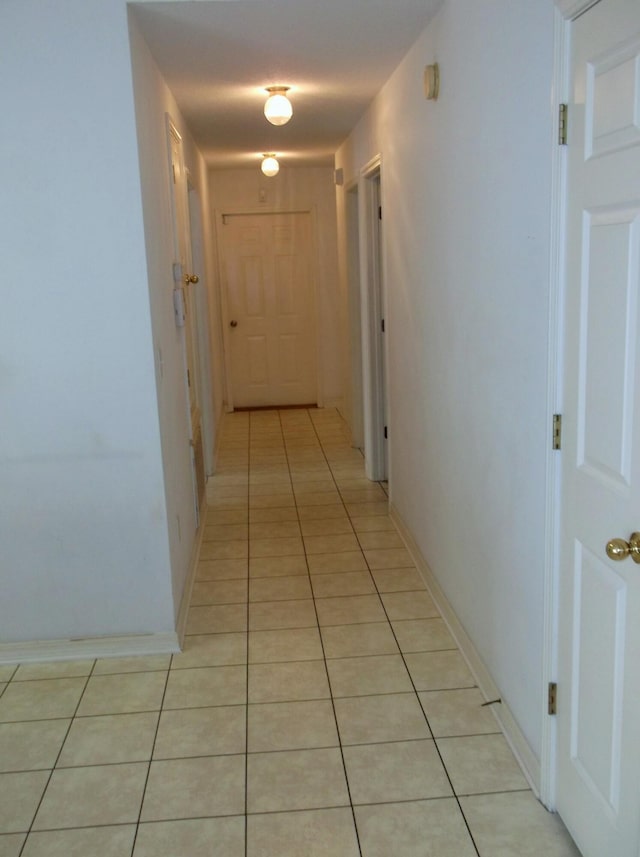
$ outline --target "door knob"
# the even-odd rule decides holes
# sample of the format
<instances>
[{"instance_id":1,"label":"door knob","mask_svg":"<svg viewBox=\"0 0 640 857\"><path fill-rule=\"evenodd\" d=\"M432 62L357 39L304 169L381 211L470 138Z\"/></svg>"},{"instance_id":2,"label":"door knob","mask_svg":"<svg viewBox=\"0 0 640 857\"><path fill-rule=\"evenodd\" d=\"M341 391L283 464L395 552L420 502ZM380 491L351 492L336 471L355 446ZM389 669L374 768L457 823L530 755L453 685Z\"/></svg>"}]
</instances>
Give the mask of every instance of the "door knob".
<instances>
[{"instance_id":1,"label":"door knob","mask_svg":"<svg viewBox=\"0 0 640 857\"><path fill-rule=\"evenodd\" d=\"M236 320L231 320L230 322L230 326L233 328L237 327L238 323Z\"/></svg>"},{"instance_id":2,"label":"door knob","mask_svg":"<svg viewBox=\"0 0 640 857\"><path fill-rule=\"evenodd\" d=\"M640 564L640 532L633 532L628 542L620 538L615 538L609 541L606 546L606 552L609 558L616 561L621 561L626 559L630 554L635 563Z\"/></svg>"},{"instance_id":3,"label":"door knob","mask_svg":"<svg viewBox=\"0 0 640 857\"><path fill-rule=\"evenodd\" d=\"M192 283L193 284L197 284L199 281L199 276L196 274L185 274L184 280L185 279L186 284Z\"/></svg>"}]
</instances>

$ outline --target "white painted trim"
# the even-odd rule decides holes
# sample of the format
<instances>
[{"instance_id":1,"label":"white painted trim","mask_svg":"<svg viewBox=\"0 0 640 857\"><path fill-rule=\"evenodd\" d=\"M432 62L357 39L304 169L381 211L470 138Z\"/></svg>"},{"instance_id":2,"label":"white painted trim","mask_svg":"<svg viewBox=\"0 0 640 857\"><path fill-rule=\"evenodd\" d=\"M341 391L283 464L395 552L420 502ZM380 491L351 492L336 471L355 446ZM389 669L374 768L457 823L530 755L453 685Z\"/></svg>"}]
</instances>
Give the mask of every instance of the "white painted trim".
<instances>
[{"instance_id":1,"label":"white painted trim","mask_svg":"<svg viewBox=\"0 0 640 857\"><path fill-rule=\"evenodd\" d=\"M391 502L390 507L390 515L432 597L469 667L485 700L501 699L501 693L428 565L409 530ZM490 707L533 792L538 796L540 785L540 765L507 704L503 701Z\"/></svg>"},{"instance_id":2,"label":"white painted trim","mask_svg":"<svg viewBox=\"0 0 640 857\"><path fill-rule=\"evenodd\" d=\"M324 400L324 404L321 406L325 409L330 409L332 408L338 410L344 419L343 409L344 411L344 401L342 397L337 397L335 398L329 398Z\"/></svg>"},{"instance_id":3,"label":"white painted trim","mask_svg":"<svg viewBox=\"0 0 640 857\"><path fill-rule=\"evenodd\" d=\"M17 642L0 644L0 664L30 663L131 656L145 656L159 654L171 654L181 652L177 632L162 633L88 638Z\"/></svg>"},{"instance_id":4,"label":"white painted trim","mask_svg":"<svg viewBox=\"0 0 640 857\"><path fill-rule=\"evenodd\" d=\"M555 0L555 4L562 17L566 20L574 20L600 1L598 0Z\"/></svg>"},{"instance_id":5,"label":"white painted trim","mask_svg":"<svg viewBox=\"0 0 640 857\"><path fill-rule=\"evenodd\" d=\"M189 608L191 602L194 583L197 575L197 569L207 516L206 487L205 488L204 515L201 515L199 528L196 532L196 536L191 556L189 570L183 591L176 622L176 632L180 648L183 647Z\"/></svg>"}]
</instances>

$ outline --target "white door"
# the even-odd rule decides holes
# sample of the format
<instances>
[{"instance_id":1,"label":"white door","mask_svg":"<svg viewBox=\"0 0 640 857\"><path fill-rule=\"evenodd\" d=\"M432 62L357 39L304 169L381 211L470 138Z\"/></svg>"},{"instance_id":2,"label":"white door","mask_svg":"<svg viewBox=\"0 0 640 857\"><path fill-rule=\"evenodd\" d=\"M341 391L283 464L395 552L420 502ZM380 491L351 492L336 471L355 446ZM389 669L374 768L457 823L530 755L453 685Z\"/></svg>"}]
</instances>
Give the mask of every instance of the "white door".
<instances>
[{"instance_id":1,"label":"white door","mask_svg":"<svg viewBox=\"0 0 640 857\"><path fill-rule=\"evenodd\" d=\"M225 319L231 393L234 408L315 404L317 400L316 327L315 299L311 260L311 219L308 213L224 215L222 229L224 283L226 298Z\"/></svg>"},{"instance_id":2,"label":"white door","mask_svg":"<svg viewBox=\"0 0 640 857\"><path fill-rule=\"evenodd\" d=\"M567 289L564 317L565 330L561 564L560 568L557 781L557 808L585 857L638 857L640 850L640 567L630 557L618 562L607 557L606 545L614 536L629 540L632 531L640 530L640 355L639 339L640 239L640 2L636 0L602 0L571 24L571 95L568 108Z\"/></svg>"}]
</instances>

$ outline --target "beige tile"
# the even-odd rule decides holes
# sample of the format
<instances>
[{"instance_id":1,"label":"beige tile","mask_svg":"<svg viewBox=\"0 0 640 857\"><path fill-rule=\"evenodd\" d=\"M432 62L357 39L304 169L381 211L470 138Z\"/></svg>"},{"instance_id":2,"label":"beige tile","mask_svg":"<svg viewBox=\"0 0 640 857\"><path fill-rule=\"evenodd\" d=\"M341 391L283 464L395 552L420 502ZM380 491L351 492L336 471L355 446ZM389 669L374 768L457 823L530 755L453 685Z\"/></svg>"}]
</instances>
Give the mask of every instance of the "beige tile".
<instances>
[{"instance_id":1,"label":"beige tile","mask_svg":"<svg viewBox=\"0 0 640 857\"><path fill-rule=\"evenodd\" d=\"M1 697L6 687L8 686L7 683L0 683L0 695Z\"/></svg>"},{"instance_id":2,"label":"beige tile","mask_svg":"<svg viewBox=\"0 0 640 857\"><path fill-rule=\"evenodd\" d=\"M235 523L233 524L225 524L209 525L205 527L203 534L203 543L211 541L222 541L245 540L248 538L248 523ZM243 513L239 513L239 515L246 517Z\"/></svg>"},{"instance_id":3,"label":"beige tile","mask_svg":"<svg viewBox=\"0 0 640 857\"><path fill-rule=\"evenodd\" d=\"M82 677L31 681L12 683L6 688L0 699L0 722L20 721L72 717L75 711L86 683L86 678Z\"/></svg>"},{"instance_id":4,"label":"beige tile","mask_svg":"<svg viewBox=\"0 0 640 857\"><path fill-rule=\"evenodd\" d=\"M53 768L71 721L66 718L53 720L0 724L0 773L37 770Z\"/></svg>"},{"instance_id":5,"label":"beige tile","mask_svg":"<svg viewBox=\"0 0 640 857\"><path fill-rule=\"evenodd\" d=\"M349 503L345 505L348 513L351 518L361 517L384 516L388 516L388 501L381 502L371 502Z\"/></svg>"},{"instance_id":6,"label":"beige tile","mask_svg":"<svg viewBox=\"0 0 640 857\"><path fill-rule=\"evenodd\" d=\"M247 806L250 813L342 806L350 805L341 754L339 748L330 748L250 754L247 759Z\"/></svg>"},{"instance_id":7,"label":"beige tile","mask_svg":"<svg viewBox=\"0 0 640 857\"><path fill-rule=\"evenodd\" d=\"M324 657L318 627L309 628L257 631L249 631L249 664L295 661L318 660Z\"/></svg>"},{"instance_id":8,"label":"beige tile","mask_svg":"<svg viewBox=\"0 0 640 857\"><path fill-rule=\"evenodd\" d=\"M320 554L331 554L359 550L359 544L355 534L348 534L332 535L304 536L304 543L307 555Z\"/></svg>"},{"instance_id":9,"label":"beige tile","mask_svg":"<svg viewBox=\"0 0 640 857\"><path fill-rule=\"evenodd\" d=\"M558 816L545 810L530 791L469 796L461 798L461 806L481 857L552 857L580 857L580 853Z\"/></svg>"},{"instance_id":10,"label":"beige tile","mask_svg":"<svg viewBox=\"0 0 640 857\"><path fill-rule=\"evenodd\" d=\"M240 484L221 484L209 486L210 490L210 495L215 498L246 497L247 491L246 484L238 483Z\"/></svg>"},{"instance_id":11,"label":"beige tile","mask_svg":"<svg viewBox=\"0 0 640 857\"><path fill-rule=\"evenodd\" d=\"M249 545L250 558L264 557L285 556L298 556L304 554L303 542L301 537L296 537L292 538L267 538L251 539Z\"/></svg>"},{"instance_id":12,"label":"beige tile","mask_svg":"<svg viewBox=\"0 0 640 857\"><path fill-rule=\"evenodd\" d=\"M325 492L335 495L336 491L333 478L327 474L319 474L317 479L303 481L298 479L294 483L294 488L296 497L312 494L319 494Z\"/></svg>"},{"instance_id":13,"label":"beige tile","mask_svg":"<svg viewBox=\"0 0 640 857\"><path fill-rule=\"evenodd\" d=\"M230 497L221 497L208 493L207 498L207 504L210 510L216 513L220 510L231 510L246 509L248 505L248 500L246 496Z\"/></svg>"},{"instance_id":14,"label":"beige tile","mask_svg":"<svg viewBox=\"0 0 640 857\"><path fill-rule=\"evenodd\" d=\"M299 600L285 601L255 602L250 604L249 611L249 627L251 631L283 629L288 628L296 628L317 627L317 620L313 599Z\"/></svg>"},{"instance_id":15,"label":"beige tile","mask_svg":"<svg viewBox=\"0 0 640 857\"><path fill-rule=\"evenodd\" d=\"M368 595L327 598L320 599L315 602L320 626L352 624L385 621L387 618L378 595Z\"/></svg>"},{"instance_id":16,"label":"beige tile","mask_svg":"<svg viewBox=\"0 0 640 857\"><path fill-rule=\"evenodd\" d=\"M57 765L58 768L97 765L126 762L146 761L150 759L158 720L158 713L124 714L74 718Z\"/></svg>"},{"instance_id":17,"label":"beige tile","mask_svg":"<svg viewBox=\"0 0 640 857\"><path fill-rule=\"evenodd\" d=\"M419 696L435 737L448 737L496 733L500 731L490 707L483 707L484 700L480 691L474 687L469 689L420 692Z\"/></svg>"},{"instance_id":18,"label":"beige tile","mask_svg":"<svg viewBox=\"0 0 640 857\"><path fill-rule=\"evenodd\" d=\"M79 716L106 714L130 713L159 710L166 683L166 672L141 673L98 676L90 678L78 710Z\"/></svg>"},{"instance_id":19,"label":"beige tile","mask_svg":"<svg viewBox=\"0 0 640 857\"><path fill-rule=\"evenodd\" d=\"M378 694L407 692L412 690L411 681L400 655L381 655L377 656L328 660L327 666L334 698Z\"/></svg>"},{"instance_id":20,"label":"beige tile","mask_svg":"<svg viewBox=\"0 0 640 857\"><path fill-rule=\"evenodd\" d=\"M336 626L325 626L322 630L322 636L325 654L326 658L338 658L370 655L393 654L399 652L398 647L388 622Z\"/></svg>"},{"instance_id":21,"label":"beige tile","mask_svg":"<svg viewBox=\"0 0 640 857\"><path fill-rule=\"evenodd\" d=\"M400 620L392 622L392 626L397 638L401 650L406 653L428 651L455 649L457 644L449 632L443 620L439 618L430 618L428 619Z\"/></svg>"},{"instance_id":22,"label":"beige tile","mask_svg":"<svg viewBox=\"0 0 640 857\"><path fill-rule=\"evenodd\" d=\"M341 494L343 502L351 504L358 503L371 503L382 502L386 500L386 493L377 485L371 485L373 486L357 489L342 487Z\"/></svg>"},{"instance_id":23,"label":"beige tile","mask_svg":"<svg viewBox=\"0 0 640 857\"><path fill-rule=\"evenodd\" d=\"M355 813L363 857L388 857L395 854L404 857L477 857L475 849L456 800L452 798L439 798L430 800L356 807Z\"/></svg>"},{"instance_id":24,"label":"beige tile","mask_svg":"<svg viewBox=\"0 0 640 857\"><path fill-rule=\"evenodd\" d=\"M245 604L231 605L194 606L190 608L187 621L186 631L187 635L198 634L229 633L247 631L247 609Z\"/></svg>"},{"instance_id":25,"label":"beige tile","mask_svg":"<svg viewBox=\"0 0 640 857\"><path fill-rule=\"evenodd\" d=\"M199 560L196 575L196 580L227 580L242 579L248 577L248 558L237 559Z\"/></svg>"},{"instance_id":26,"label":"beige tile","mask_svg":"<svg viewBox=\"0 0 640 857\"><path fill-rule=\"evenodd\" d=\"M387 530L383 531L361 531L358 535L360 546L365 550L398 549L404 549L405 545L398 533L394 530Z\"/></svg>"},{"instance_id":27,"label":"beige tile","mask_svg":"<svg viewBox=\"0 0 640 857\"><path fill-rule=\"evenodd\" d=\"M278 493L274 494L252 496L250 499L250 510L258 509L277 508L294 507L295 503L293 493Z\"/></svg>"},{"instance_id":28,"label":"beige tile","mask_svg":"<svg viewBox=\"0 0 640 857\"><path fill-rule=\"evenodd\" d=\"M353 534L353 529L346 515L342 518L321 520L307 520L301 522L302 533L305 538L323 536L333 536L343 534Z\"/></svg>"},{"instance_id":29,"label":"beige tile","mask_svg":"<svg viewBox=\"0 0 640 857\"><path fill-rule=\"evenodd\" d=\"M250 705L248 709L248 749L250 753L259 752L314 748L333 747L338 746L338 735L331 700L305 701Z\"/></svg>"},{"instance_id":30,"label":"beige tile","mask_svg":"<svg viewBox=\"0 0 640 857\"><path fill-rule=\"evenodd\" d=\"M68 661L56 662L23 664L18 667L13 678L14 682L18 681L39 680L88 676L91 672L94 665L94 660L82 660L80 661Z\"/></svg>"},{"instance_id":31,"label":"beige tile","mask_svg":"<svg viewBox=\"0 0 640 857\"><path fill-rule=\"evenodd\" d=\"M336 699L334 704L340 732L342 745L367 744L396 741L405 741L430 738L431 734L416 695L412 693L392 694Z\"/></svg>"},{"instance_id":32,"label":"beige tile","mask_svg":"<svg viewBox=\"0 0 640 857\"><path fill-rule=\"evenodd\" d=\"M330 697L329 686L324 661L316 661L253 665L249 667L249 690L248 695L249 703L325 699Z\"/></svg>"},{"instance_id":33,"label":"beige tile","mask_svg":"<svg viewBox=\"0 0 640 857\"><path fill-rule=\"evenodd\" d=\"M136 828L134 824L103 827L86 827L77 829L53 831L33 832L29 835L22 857L91 857L99 855L103 857L129 857L133 844Z\"/></svg>"},{"instance_id":34,"label":"beige tile","mask_svg":"<svg viewBox=\"0 0 640 857\"><path fill-rule=\"evenodd\" d=\"M370 569L374 569L414 568L414 563L408 551L404 548L396 548L394 549L373 549L364 551L365 557Z\"/></svg>"},{"instance_id":35,"label":"beige tile","mask_svg":"<svg viewBox=\"0 0 640 857\"><path fill-rule=\"evenodd\" d=\"M501 734L464 737L441 738L436 741L457 796L462 795L528 789L528 784L505 739Z\"/></svg>"},{"instance_id":36,"label":"beige tile","mask_svg":"<svg viewBox=\"0 0 640 857\"><path fill-rule=\"evenodd\" d=\"M248 540L233 540L231 541L219 541L203 542L201 546L199 557L200 561L216 559L242 559L248 556Z\"/></svg>"},{"instance_id":37,"label":"beige tile","mask_svg":"<svg viewBox=\"0 0 640 857\"><path fill-rule=\"evenodd\" d=\"M351 522L356 533L360 534L378 532L395 532L395 527L390 517L386 515L376 515L374 516L352 517Z\"/></svg>"},{"instance_id":38,"label":"beige tile","mask_svg":"<svg viewBox=\"0 0 640 857\"><path fill-rule=\"evenodd\" d=\"M172 669L184 669L197 667L224 666L247 664L247 641L246 632L238 633L199 635L186 636L182 652L172 657Z\"/></svg>"},{"instance_id":39,"label":"beige tile","mask_svg":"<svg viewBox=\"0 0 640 857\"><path fill-rule=\"evenodd\" d=\"M174 709L243 704L246 700L246 666L222 666L191 669L171 670L163 705L164 710Z\"/></svg>"},{"instance_id":40,"label":"beige tile","mask_svg":"<svg viewBox=\"0 0 640 857\"><path fill-rule=\"evenodd\" d=\"M157 821L167 819L189 818L243 814L245 805L245 755L232 755L162 761L155 761L151 763L141 817L141 821Z\"/></svg>"},{"instance_id":41,"label":"beige tile","mask_svg":"<svg viewBox=\"0 0 640 857\"><path fill-rule=\"evenodd\" d=\"M218 510L207 516L204 536L206 536L207 532L215 528L229 525L233 527L235 525L246 525L247 518L247 514L245 510L230 510L226 511Z\"/></svg>"},{"instance_id":42,"label":"beige tile","mask_svg":"<svg viewBox=\"0 0 640 857\"><path fill-rule=\"evenodd\" d=\"M241 815L231 817L194 819L144 823L139 826L133 857L220 857L245 857L245 820Z\"/></svg>"},{"instance_id":43,"label":"beige tile","mask_svg":"<svg viewBox=\"0 0 640 857\"><path fill-rule=\"evenodd\" d=\"M54 771L35 819L34 830L41 830L128 823L137 821L148 768L147 763L133 763L62 769Z\"/></svg>"},{"instance_id":44,"label":"beige tile","mask_svg":"<svg viewBox=\"0 0 640 857\"><path fill-rule=\"evenodd\" d=\"M467 665L459 651L440 651L408 654L404 657L417 691L475 687L476 683Z\"/></svg>"},{"instance_id":45,"label":"beige tile","mask_svg":"<svg viewBox=\"0 0 640 857\"><path fill-rule=\"evenodd\" d=\"M143 656L136 656L111 658L97 659L93 675L107 675L111 674L145 672L166 670L170 667L171 656L167 654L165 655Z\"/></svg>"},{"instance_id":46,"label":"beige tile","mask_svg":"<svg viewBox=\"0 0 640 857\"><path fill-rule=\"evenodd\" d=\"M244 753L246 748L246 706L242 705L174 710L162 711L153 755L154 760Z\"/></svg>"},{"instance_id":47,"label":"beige tile","mask_svg":"<svg viewBox=\"0 0 640 857\"><path fill-rule=\"evenodd\" d=\"M289 576L307 575L308 571L305 556L289 556L287 557L274 557L252 558L250 562L250 577L255 578Z\"/></svg>"},{"instance_id":48,"label":"beige tile","mask_svg":"<svg viewBox=\"0 0 640 857\"><path fill-rule=\"evenodd\" d=\"M313 520L344 519L348 518L344 506L340 503L335 504L316 506L298 506L298 513L300 521Z\"/></svg>"},{"instance_id":49,"label":"beige tile","mask_svg":"<svg viewBox=\"0 0 640 857\"><path fill-rule=\"evenodd\" d=\"M26 837L26 833L16 833L12 834L0 834L0 857L19 857ZM49 852L47 857L53 857L53 855ZM2 685L0 685L0 693L2 689Z\"/></svg>"},{"instance_id":50,"label":"beige tile","mask_svg":"<svg viewBox=\"0 0 640 857\"><path fill-rule=\"evenodd\" d=\"M334 505L339 505L342 509L342 502L339 493L335 489L332 491L324 491L296 494L296 501L298 508Z\"/></svg>"},{"instance_id":51,"label":"beige tile","mask_svg":"<svg viewBox=\"0 0 640 857\"><path fill-rule=\"evenodd\" d=\"M252 523L251 528L251 539L293 538L299 538L301 534L300 527L297 521L283 522Z\"/></svg>"},{"instance_id":52,"label":"beige tile","mask_svg":"<svg viewBox=\"0 0 640 857\"><path fill-rule=\"evenodd\" d=\"M246 603L248 595L248 583L247 579L212 582L197 581L194 583L190 605L205 605Z\"/></svg>"},{"instance_id":53,"label":"beige tile","mask_svg":"<svg viewBox=\"0 0 640 857\"><path fill-rule=\"evenodd\" d=\"M288 577L254 578L250 579L249 598L251 602L272 601L287 601L301 599L308 599L312 597L311 585L308 576L298 575Z\"/></svg>"},{"instance_id":54,"label":"beige tile","mask_svg":"<svg viewBox=\"0 0 640 857\"><path fill-rule=\"evenodd\" d=\"M360 857L360 853L351 810L344 808L250 815L247 821L247 857L330 857Z\"/></svg>"},{"instance_id":55,"label":"beige tile","mask_svg":"<svg viewBox=\"0 0 640 857\"><path fill-rule=\"evenodd\" d=\"M394 569L390 570L374 570L371 572L379 592L384 593L408 591L414 591L426 589L424 582L416 569Z\"/></svg>"},{"instance_id":56,"label":"beige tile","mask_svg":"<svg viewBox=\"0 0 640 857\"><path fill-rule=\"evenodd\" d=\"M321 554L308 557L309 570L311 574L337 573L357 571L367 571L368 569L362 552L359 550L340 553Z\"/></svg>"},{"instance_id":57,"label":"beige tile","mask_svg":"<svg viewBox=\"0 0 640 857\"><path fill-rule=\"evenodd\" d=\"M18 668L18 665L0 665L0 682L6 682L10 681L13 676Z\"/></svg>"},{"instance_id":58,"label":"beige tile","mask_svg":"<svg viewBox=\"0 0 640 857\"><path fill-rule=\"evenodd\" d=\"M47 783L50 775L50 771L34 771L32 772L8 773L0 774L0 834L23 832L28 831Z\"/></svg>"},{"instance_id":59,"label":"beige tile","mask_svg":"<svg viewBox=\"0 0 640 857\"><path fill-rule=\"evenodd\" d=\"M448 796L452 794L445 770L432 740L409 741L344 747L343 752L352 801L353 805L417 800Z\"/></svg>"},{"instance_id":60,"label":"beige tile","mask_svg":"<svg viewBox=\"0 0 640 857\"><path fill-rule=\"evenodd\" d=\"M250 524L276 522L297 522L298 518L297 510L293 505L286 507L275 507L263 509L252 508L250 511Z\"/></svg>"},{"instance_id":61,"label":"beige tile","mask_svg":"<svg viewBox=\"0 0 640 857\"><path fill-rule=\"evenodd\" d=\"M316 599L325 598L373 594L377 592L369 571L366 572L343 572L335 574L326 574L312 575L311 578L314 595Z\"/></svg>"},{"instance_id":62,"label":"beige tile","mask_svg":"<svg viewBox=\"0 0 640 857\"><path fill-rule=\"evenodd\" d=\"M409 592L386 593L381 596L390 620L396 620L439 617L439 613L430 595L425 591L411 591Z\"/></svg>"}]
</instances>

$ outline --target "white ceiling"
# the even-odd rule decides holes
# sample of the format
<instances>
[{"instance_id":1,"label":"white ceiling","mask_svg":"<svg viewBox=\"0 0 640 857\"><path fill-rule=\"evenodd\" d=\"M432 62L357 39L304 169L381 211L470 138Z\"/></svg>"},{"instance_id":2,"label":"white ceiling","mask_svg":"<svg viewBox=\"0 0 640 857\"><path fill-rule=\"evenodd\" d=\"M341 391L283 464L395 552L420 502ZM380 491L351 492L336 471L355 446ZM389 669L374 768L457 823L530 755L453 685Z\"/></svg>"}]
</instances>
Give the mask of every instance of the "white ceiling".
<instances>
[{"instance_id":1,"label":"white ceiling","mask_svg":"<svg viewBox=\"0 0 640 857\"><path fill-rule=\"evenodd\" d=\"M132 4L141 30L207 162L214 167L254 166L262 152L277 152L283 166L332 164L334 154L382 85L427 24L443 0L197 0L189 2L141 2ZM295 115L286 126L273 127L263 117L266 85L288 84ZM425 56L425 64L434 59Z\"/></svg>"}]
</instances>

